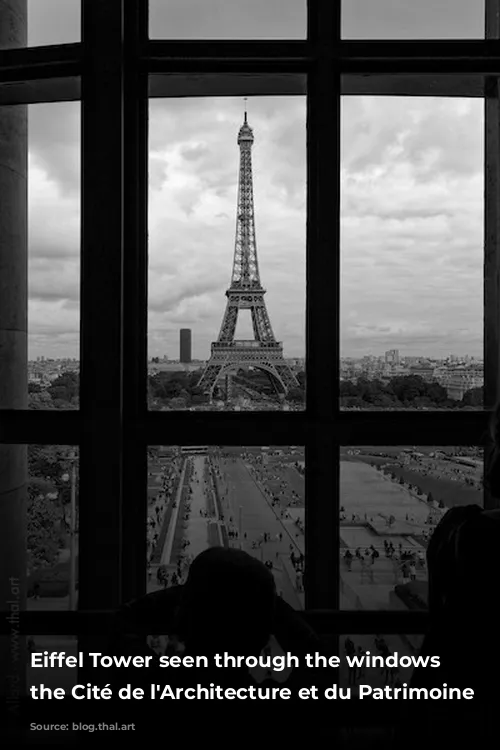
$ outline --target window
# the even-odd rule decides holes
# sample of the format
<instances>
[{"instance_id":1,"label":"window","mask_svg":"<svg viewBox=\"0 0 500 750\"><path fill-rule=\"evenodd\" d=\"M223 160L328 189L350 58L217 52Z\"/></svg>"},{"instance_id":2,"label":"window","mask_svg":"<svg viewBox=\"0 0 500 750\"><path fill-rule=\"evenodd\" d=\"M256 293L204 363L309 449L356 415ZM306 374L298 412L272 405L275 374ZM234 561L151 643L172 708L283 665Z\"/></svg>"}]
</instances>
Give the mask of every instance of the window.
<instances>
[{"instance_id":1,"label":"window","mask_svg":"<svg viewBox=\"0 0 500 750\"><path fill-rule=\"evenodd\" d=\"M16 312L7 293L3 302L11 311L10 336L4 344L3 357L11 356L13 364L4 376L4 388L19 388L20 379L28 380L28 409L79 409L80 236L80 106L73 102L58 103L5 106L1 108L4 195L3 208L6 218L5 231L9 233L10 258L5 260L19 276L18 285L9 285L18 299L21 289L27 294L27 363L18 359L13 348L21 346L19 337L26 334L26 310ZM27 243L27 290L19 285L26 275L18 260ZM20 128L28 137L20 138Z\"/></svg>"},{"instance_id":2,"label":"window","mask_svg":"<svg viewBox=\"0 0 500 750\"><path fill-rule=\"evenodd\" d=\"M110 610L147 590L147 542L144 526L148 513L148 447L206 445L209 453L181 457L198 465L217 447L252 447L299 446L306 469L304 511L305 576L304 608L324 633L423 633L427 614L413 611L341 611L341 543L340 495L344 451L393 446L424 452L431 446L477 447L477 454L464 457L481 461L480 448L487 452L487 414L499 396L499 223L500 189L498 174L500 115L497 57L490 54L500 35L497 0L486 2L487 41L386 42L382 47L370 41L342 42L339 4L324 0L308 1L308 40L284 29L272 39L243 39L233 30L231 40L148 40L147 4L136 0L124 3L87 0L82 5L82 43L25 49L25 28L16 25L18 2L0 3L0 29L16 29L0 59L0 442L0 502L10 521L0 525L2 542L12 527L22 538L24 518L22 502L28 477L25 445L72 446L78 454L79 541L78 612L21 612L17 634L78 635L82 651L93 634L105 633ZM307 409L230 413L228 411L148 410L148 111L150 99L226 100L295 98L301 108L307 95L306 297L306 338ZM484 259L484 389L482 403L472 403L468 409L411 409L377 410L340 408L340 365L341 97L434 97L455 99L450 111L459 113L462 100L474 99L479 118L484 105L485 128ZM26 228L14 213L2 211L13 192L9 186L5 111L14 106L76 106L81 99L81 219L79 409L28 410L26 327L27 247L14 255L6 237ZM26 575L26 545L0 544L1 568L23 582ZM69 190L61 194L61 225L78 221L74 202L68 208ZM7 580L0 584L0 610L7 613L12 595ZM476 339L480 338L478 300L471 300ZM75 165L72 155L61 153L61 169ZM474 288L479 289L478 255L474 255ZM484 507L496 507L499 501L485 492ZM19 148L27 148L26 131L18 130ZM75 325L75 307L68 309L67 324ZM6 349L14 330L19 333L17 345ZM473 229L479 245L481 233L476 217ZM61 290L66 278L56 270ZM2 635L10 634L3 616ZM400 348L387 342L384 352Z\"/></svg>"},{"instance_id":3,"label":"window","mask_svg":"<svg viewBox=\"0 0 500 750\"><path fill-rule=\"evenodd\" d=\"M305 97L265 97L239 98L154 98L149 105L148 399L151 410L297 411L305 407L305 232L306 228L305 153ZM251 142L240 139L245 119Z\"/></svg>"},{"instance_id":4,"label":"window","mask_svg":"<svg viewBox=\"0 0 500 750\"><path fill-rule=\"evenodd\" d=\"M150 0L150 38L156 39L306 39L306 0L288 0L284 3L279 0L254 0L251 6L243 0L235 0L230 4L222 0L208 0L200 4L195 0Z\"/></svg>"},{"instance_id":5,"label":"window","mask_svg":"<svg viewBox=\"0 0 500 750\"><path fill-rule=\"evenodd\" d=\"M344 446L340 455L340 599L342 608L363 610L370 609L394 610L404 606L410 609L426 610L428 603L428 574L426 562L426 548L439 521L449 508L472 504L483 506L483 448L467 446Z\"/></svg>"},{"instance_id":6,"label":"window","mask_svg":"<svg viewBox=\"0 0 500 750\"><path fill-rule=\"evenodd\" d=\"M81 38L80 18L81 14L81 0L28 0L28 16L27 20L28 34L28 45L32 47L80 42Z\"/></svg>"},{"instance_id":7,"label":"window","mask_svg":"<svg viewBox=\"0 0 500 750\"><path fill-rule=\"evenodd\" d=\"M484 104L480 99L424 97L346 97L342 98L341 310L341 339L340 402L343 409L463 409L482 406L484 378L483 343Z\"/></svg>"},{"instance_id":8,"label":"window","mask_svg":"<svg viewBox=\"0 0 500 750\"><path fill-rule=\"evenodd\" d=\"M305 449L293 446L151 446L148 450L147 579L147 591L154 591L185 580L191 560L210 546L241 549L260 560L273 572L277 590L287 603L298 610L304 607L305 479Z\"/></svg>"},{"instance_id":9,"label":"window","mask_svg":"<svg viewBox=\"0 0 500 750\"><path fill-rule=\"evenodd\" d=\"M349 39L480 39L484 38L485 0L477 0L473 3L463 0L422 0L417 4L409 0L342 0L342 39Z\"/></svg>"}]
</instances>

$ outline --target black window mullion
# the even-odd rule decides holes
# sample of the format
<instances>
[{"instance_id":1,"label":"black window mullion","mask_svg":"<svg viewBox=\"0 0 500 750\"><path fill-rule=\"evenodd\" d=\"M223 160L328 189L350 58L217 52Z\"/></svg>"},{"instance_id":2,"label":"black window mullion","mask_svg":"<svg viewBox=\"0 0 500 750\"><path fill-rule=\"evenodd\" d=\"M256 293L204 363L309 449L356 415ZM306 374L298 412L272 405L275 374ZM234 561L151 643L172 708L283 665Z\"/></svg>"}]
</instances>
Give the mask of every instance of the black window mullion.
<instances>
[{"instance_id":1,"label":"black window mullion","mask_svg":"<svg viewBox=\"0 0 500 750\"><path fill-rule=\"evenodd\" d=\"M82 32L84 55L82 89L82 257L81 280L81 411L84 424L80 455L79 608L86 609L117 606L121 600L120 561L121 554L122 434L122 323L123 225L123 2L104 3L100 0L86 0L82 5Z\"/></svg>"},{"instance_id":2,"label":"black window mullion","mask_svg":"<svg viewBox=\"0 0 500 750\"><path fill-rule=\"evenodd\" d=\"M335 56L340 36L340 9L336 3L314 2L309 7L308 32L315 48L313 68L308 77L307 144L307 174L308 196L307 211L307 310L306 314L307 340L307 414L311 421L306 447L306 504L305 508L306 560L306 608L337 608L339 600L338 555L339 515L339 470L338 453L332 428L338 407L339 331L340 121L340 79L338 63Z\"/></svg>"},{"instance_id":3,"label":"black window mullion","mask_svg":"<svg viewBox=\"0 0 500 750\"><path fill-rule=\"evenodd\" d=\"M148 76L139 66L141 48L147 40L148 22L148 4L140 0L127 0L125 5L124 132L124 203L125 209L123 338L124 354L123 385L124 403L123 442L124 449L123 480L122 544L127 553L122 556L122 596L125 601L146 593L146 542L147 494L147 439L141 426L147 415L147 201L148 179Z\"/></svg>"},{"instance_id":4,"label":"black window mullion","mask_svg":"<svg viewBox=\"0 0 500 750\"><path fill-rule=\"evenodd\" d=\"M485 152L484 191L484 406L491 409L498 402L500 395L500 91L497 76L486 80L485 89L484 146ZM487 39L500 48L500 0L486 0L486 17L485 22ZM484 503L487 508L499 507L500 499L492 497L489 492L485 490ZM493 448L491 442L486 448L485 462L489 463Z\"/></svg>"}]
</instances>

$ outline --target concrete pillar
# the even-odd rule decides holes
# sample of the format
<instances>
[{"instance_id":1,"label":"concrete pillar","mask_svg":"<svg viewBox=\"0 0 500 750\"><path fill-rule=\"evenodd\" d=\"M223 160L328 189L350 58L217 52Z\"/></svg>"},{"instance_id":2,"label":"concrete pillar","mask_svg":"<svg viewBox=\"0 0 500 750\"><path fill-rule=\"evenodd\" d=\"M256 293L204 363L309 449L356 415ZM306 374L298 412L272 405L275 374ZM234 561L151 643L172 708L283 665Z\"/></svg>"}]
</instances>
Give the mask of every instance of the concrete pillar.
<instances>
[{"instance_id":1,"label":"concrete pillar","mask_svg":"<svg viewBox=\"0 0 500 750\"><path fill-rule=\"evenodd\" d=\"M27 409L27 106L0 106L0 420L2 409ZM26 504L27 458L26 446L0 445L0 610L10 612L11 637L0 639L0 696L7 699L10 714L14 722L20 709L19 694L24 694L26 678L24 641L19 634L18 612L26 608ZM26 46L27 32L27 0L0 0L0 50Z\"/></svg>"}]
</instances>

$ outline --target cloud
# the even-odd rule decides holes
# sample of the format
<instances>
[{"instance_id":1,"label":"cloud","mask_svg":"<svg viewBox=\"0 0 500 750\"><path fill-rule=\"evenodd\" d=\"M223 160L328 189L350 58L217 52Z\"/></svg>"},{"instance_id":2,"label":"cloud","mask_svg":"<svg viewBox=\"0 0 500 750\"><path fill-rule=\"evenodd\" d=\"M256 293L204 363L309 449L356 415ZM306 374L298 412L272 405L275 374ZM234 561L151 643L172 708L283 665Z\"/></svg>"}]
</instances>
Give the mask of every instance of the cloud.
<instances>
[{"instance_id":1,"label":"cloud","mask_svg":"<svg viewBox=\"0 0 500 750\"><path fill-rule=\"evenodd\" d=\"M85 0L28 0L28 46L50 45L72 43L81 41L81 4Z\"/></svg>"},{"instance_id":2,"label":"cloud","mask_svg":"<svg viewBox=\"0 0 500 750\"><path fill-rule=\"evenodd\" d=\"M39 104L29 106L29 144L30 154L36 165L45 172L48 180L57 184L62 194L79 198L81 169L80 164L81 133L80 120L80 102L65 102L63 103Z\"/></svg>"},{"instance_id":3,"label":"cloud","mask_svg":"<svg viewBox=\"0 0 500 750\"><path fill-rule=\"evenodd\" d=\"M230 38L241 39L306 38L306 0L252 0L251 4L243 0L234 0L230 3L224 0L169 0L168 5L162 0L150 0L150 33L152 38L195 39L225 39Z\"/></svg>"},{"instance_id":4,"label":"cloud","mask_svg":"<svg viewBox=\"0 0 500 750\"><path fill-rule=\"evenodd\" d=\"M412 0L342 0L342 36L346 39L451 39L484 38L484 0L420 0L416 2Z\"/></svg>"},{"instance_id":5,"label":"cloud","mask_svg":"<svg viewBox=\"0 0 500 750\"><path fill-rule=\"evenodd\" d=\"M483 102L458 99L349 97L342 100L341 313L341 354L355 356L397 347L404 354L444 355L450 352L482 354L483 179ZM178 356L178 328L192 327L194 356L205 358L220 329L233 262L239 161L237 135L243 116L242 98L151 99L149 125L149 353ZM29 106L29 308L30 356L77 356L79 319L80 197L80 106L77 102ZM254 129L253 159L257 241L260 269L272 325L288 356L305 354L306 97L251 97L248 103L249 123ZM152 0L151 24L157 36L215 38L304 38L305 0L257 0L249 5L246 1ZM390 37L480 36L483 32L483 3L455 0L432 1L351 0L343 3L345 35ZM30 2L31 43L54 43L79 39L79 2L49 0Z\"/></svg>"}]
</instances>

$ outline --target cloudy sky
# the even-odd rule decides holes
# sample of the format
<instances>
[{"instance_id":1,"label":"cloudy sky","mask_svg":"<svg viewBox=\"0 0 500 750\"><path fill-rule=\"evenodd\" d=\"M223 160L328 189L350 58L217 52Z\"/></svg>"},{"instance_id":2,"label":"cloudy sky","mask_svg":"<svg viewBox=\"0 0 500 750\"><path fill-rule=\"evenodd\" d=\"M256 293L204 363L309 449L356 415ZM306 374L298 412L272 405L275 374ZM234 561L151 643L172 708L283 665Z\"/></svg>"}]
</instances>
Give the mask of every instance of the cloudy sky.
<instances>
[{"instance_id":1,"label":"cloudy sky","mask_svg":"<svg viewBox=\"0 0 500 750\"><path fill-rule=\"evenodd\" d=\"M342 355L352 357L398 347L402 354L444 355L450 353L482 354L482 298L483 106L481 101L355 97L342 101ZM243 114L242 99L152 100L150 110L150 200L149 355L178 356L178 331L182 326L193 329L194 355L205 359L220 327L231 270L234 242L239 152L236 140ZM78 356L79 296L79 179L80 107L76 103L30 106L30 239L29 290L30 356ZM256 141L253 150L257 239L261 274L274 331L289 357L304 355L306 182L305 125L306 105L304 97L251 97L247 106ZM153 0L151 18L156 38L305 37L305 2L301 0L233 0L233 4L217 0ZM482 2L465 0L343 0L345 38L476 37L483 35ZM30 0L30 45L79 41L78 1ZM250 321L243 319L238 334L244 336Z\"/></svg>"}]
</instances>

